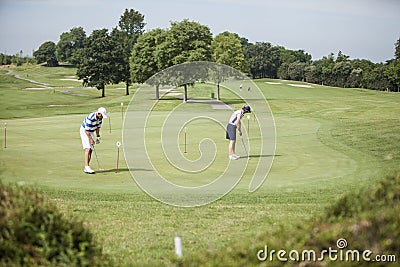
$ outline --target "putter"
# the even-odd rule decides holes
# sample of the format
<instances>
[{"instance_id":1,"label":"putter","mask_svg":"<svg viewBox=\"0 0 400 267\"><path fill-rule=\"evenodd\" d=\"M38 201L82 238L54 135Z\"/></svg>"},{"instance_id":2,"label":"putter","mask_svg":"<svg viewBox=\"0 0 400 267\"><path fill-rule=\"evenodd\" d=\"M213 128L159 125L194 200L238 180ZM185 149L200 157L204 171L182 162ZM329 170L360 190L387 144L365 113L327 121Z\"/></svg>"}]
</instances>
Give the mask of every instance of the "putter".
<instances>
[{"instance_id":1,"label":"putter","mask_svg":"<svg viewBox=\"0 0 400 267\"><path fill-rule=\"evenodd\" d=\"M101 168L99 162L96 150L95 150L94 146L92 147L95 154L96 159L98 164L99 171L103 171L104 169Z\"/></svg>"},{"instance_id":2,"label":"putter","mask_svg":"<svg viewBox=\"0 0 400 267\"><path fill-rule=\"evenodd\" d=\"M247 159L250 160L250 156L249 155L246 147L244 142L243 137L241 137L242 143L247 156Z\"/></svg>"}]
</instances>

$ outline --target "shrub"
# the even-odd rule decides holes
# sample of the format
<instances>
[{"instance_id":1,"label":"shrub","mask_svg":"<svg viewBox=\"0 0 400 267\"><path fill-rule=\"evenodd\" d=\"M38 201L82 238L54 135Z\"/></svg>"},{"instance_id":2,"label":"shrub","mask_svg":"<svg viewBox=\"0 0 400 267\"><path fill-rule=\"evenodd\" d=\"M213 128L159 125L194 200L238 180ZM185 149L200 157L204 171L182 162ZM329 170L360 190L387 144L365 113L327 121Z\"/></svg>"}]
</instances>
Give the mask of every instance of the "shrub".
<instances>
[{"instance_id":1,"label":"shrub","mask_svg":"<svg viewBox=\"0 0 400 267\"><path fill-rule=\"evenodd\" d=\"M362 188L358 191L344 196L340 199L331 207L327 211L327 217L333 220L352 217L363 212L368 211L372 212L371 208L377 211L382 208L394 208L400 206L400 174L393 177L389 177L370 187Z\"/></svg>"},{"instance_id":2,"label":"shrub","mask_svg":"<svg viewBox=\"0 0 400 267\"><path fill-rule=\"evenodd\" d=\"M3 185L0 181L0 265L13 266L98 266L101 258L103 258L101 248L95 244L92 234L84 227L83 222L73 218L67 218L42 194L32 189L20 187L16 185Z\"/></svg>"},{"instance_id":3,"label":"shrub","mask_svg":"<svg viewBox=\"0 0 400 267\"><path fill-rule=\"evenodd\" d=\"M292 225L288 224L282 225L275 233L268 233L262 232L252 240L243 240L218 251L206 251L173 260L176 265L185 266L283 266L372 266L398 266L400 246L400 175L385 178L385 179L371 186L361 188L358 192L345 195L330 207L318 218L314 221L310 220ZM373 260L376 255L396 255L396 262L385 262L349 261L332 261L326 256L323 261L311 262L303 262L291 261L285 262L273 261L266 261L262 263L257 260L256 253L267 244L269 251L282 249L288 252L293 249L298 251L309 250L315 251L317 255L321 255L321 251L330 248L338 250L337 241L344 238L348 245L344 251L351 250L357 250L361 253L366 250L370 250L372 254L369 258Z\"/></svg>"},{"instance_id":4,"label":"shrub","mask_svg":"<svg viewBox=\"0 0 400 267\"><path fill-rule=\"evenodd\" d=\"M321 248L325 248L329 245L335 247L336 241L340 238L345 238L348 244L347 249L360 251L371 250L373 254L370 258L374 259L375 255L395 255L398 261L400 246L400 174L392 177L387 177L375 185L363 188L356 192L343 197L327 210L326 215L319 220L313 227L313 235L307 243L313 247ZM340 264L344 266L359 266L371 264L368 262L347 262ZM385 263L374 263L378 266L398 266L396 262L387 262Z\"/></svg>"}]
</instances>

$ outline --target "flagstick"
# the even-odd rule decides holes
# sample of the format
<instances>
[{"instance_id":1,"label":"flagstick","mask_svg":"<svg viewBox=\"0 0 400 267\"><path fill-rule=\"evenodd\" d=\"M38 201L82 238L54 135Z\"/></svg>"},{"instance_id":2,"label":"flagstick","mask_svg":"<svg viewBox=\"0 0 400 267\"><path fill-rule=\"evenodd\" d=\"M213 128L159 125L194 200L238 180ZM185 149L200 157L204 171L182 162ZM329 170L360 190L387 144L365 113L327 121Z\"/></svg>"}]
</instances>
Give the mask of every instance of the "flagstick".
<instances>
[{"instance_id":1,"label":"flagstick","mask_svg":"<svg viewBox=\"0 0 400 267\"><path fill-rule=\"evenodd\" d=\"M108 116L109 120L109 131L111 134L111 125L110 116Z\"/></svg>"},{"instance_id":2,"label":"flagstick","mask_svg":"<svg viewBox=\"0 0 400 267\"><path fill-rule=\"evenodd\" d=\"M118 173L119 169L119 155L121 143L118 141L117 142L117 160L116 169L116 173Z\"/></svg>"},{"instance_id":3,"label":"flagstick","mask_svg":"<svg viewBox=\"0 0 400 267\"><path fill-rule=\"evenodd\" d=\"M247 122L248 120L247 129L247 134L249 137L249 125L250 119L250 115L247 115Z\"/></svg>"}]
</instances>

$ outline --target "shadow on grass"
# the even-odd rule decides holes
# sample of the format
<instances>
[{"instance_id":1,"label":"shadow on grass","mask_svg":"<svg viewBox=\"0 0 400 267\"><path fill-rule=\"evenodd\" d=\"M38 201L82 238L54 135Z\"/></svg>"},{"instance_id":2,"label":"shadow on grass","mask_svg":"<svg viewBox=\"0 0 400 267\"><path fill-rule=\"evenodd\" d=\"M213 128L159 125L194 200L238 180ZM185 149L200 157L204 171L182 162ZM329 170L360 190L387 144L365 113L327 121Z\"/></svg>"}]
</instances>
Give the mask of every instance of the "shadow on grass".
<instances>
[{"instance_id":1,"label":"shadow on grass","mask_svg":"<svg viewBox=\"0 0 400 267\"><path fill-rule=\"evenodd\" d=\"M240 159L249 158L255 158L270 157L275 157L282 156L278 154L276 155L253 155L245 156L241 156Z\"/></svg>"},{"instance_id":2,"label":"shadow on grass","mask_svg":"<svg viewBox=\"0 0 400 267\"><path fill-rule=\"evenodd\" d=\"M115 172L113 173L120 172L137 171L154 171L149 169L133 168L120 168L119 167L118 172L116 168L112 169L104 170L100 171L100 170L96 172L103 173L108 173Z\"/></svg>"}]
</instances>

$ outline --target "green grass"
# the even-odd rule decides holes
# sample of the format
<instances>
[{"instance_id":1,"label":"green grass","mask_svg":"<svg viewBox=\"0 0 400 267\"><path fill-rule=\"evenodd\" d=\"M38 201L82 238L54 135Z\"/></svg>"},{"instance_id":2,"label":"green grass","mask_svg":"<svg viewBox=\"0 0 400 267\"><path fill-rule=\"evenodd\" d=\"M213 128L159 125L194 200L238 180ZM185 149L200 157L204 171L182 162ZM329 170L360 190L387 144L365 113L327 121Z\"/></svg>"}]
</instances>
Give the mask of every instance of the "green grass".
<instances>
[{"instance_id":1,"label":"green grass","mask_svg":"<svg viewBox=\"0 0 400 267\"><path fill-rule=\"evenodd\" d=\"M81 217L103 246L104 251L121 266L167 266L177 264L174 254L173 239L177 234L183 238L184 257L189 260L207 251L223 251L239 243L246 245L258 236L266 238L282 229L287 230L301 222L322 214L326 207L343 195L357 189L362 185L373 184L381 178L399 171L398 163L400 158L400 137L399 132L400 94L365 90L332 88L315 85L310 88L290 86L295 82L263 79L255 81L266 97L274 115L277 133L277 151L271 171L262 187L251 195L247 190L256 161L252 159L242 180L232 192L212 204L196 208L176 208L158 202L141 191L131 177L127 167L121 159L119 173L115 173L117 151L115 143L121 141L122 123L120 103L128 104L132 96L125 96L124 84L106 87L106 98L100 98L100 91L93 89L82 90L81 83L64 79L75 75L75 69L66 67L52 68L29 66L12 69L14 74L48 84L49 88L34 91L22 89L41 86L10 77L4 69L0 70L0 123L7 122L7 148L0 151L0 179L4 182L15 182L26 186L31 185L43 189L64 213ZM195 121L188 126L189 135L187 159L199 158L198 141L208 134L215 141L218 151L214 169L194 175L183 174L168 164L160 154L160 133L158 127L170 109L179 105L182 101L169 96L158 103L147 130L150 151L158 169L172 180L181 181L191 184L204 183L223 169L227 161L226 156L227 144L222 133L207 122ZM96 147L101 167L107 170L90 176L83 173L83 155L79 135L79 127L85 115L100 106L105 106L111 113L111 134L108 119L104 122L102 132L102 143ZM209 85L201 84L189 90L189 97L209 97L212 89ZM222 100L236 108L244 104L239 98L222 89ZM208 105L191 103L184 106L188 113L211 109ZM252 145L259 141L255 121L251 117L249 138ZM82 96L61 93L63 89L88 95ZM183 135L177 136L181 150ZM97 164L94 157L91 166L97 170ZM243 154L243 150L238 142L238 152Z\"/></svg>"},{"instance_id":2,"label":"green grass","mask_svg":"<svg viewBox=\"0 0 400 267\"><path fill-rule=\"evenodd\" d=\"M17 69L14 67L0 69L0 95L2 107L0 117L0 119L23 118L30 118L61 115L81 114L93 109L97 109L100 105L106 104L101 97L101 92L95 88L84 87L81 81L77 81L75 75L77 69L66 67L60 67L50 68L38 66L26 66ZM121 110L120 104L122 101L126 107L129 103L131 96L125 96L125 84L114 85L106 86L107 106L112 112ZM19 75L19 77L36 81L47 85L32 83L26 80L14 79L13 75ZM129 88L132 95L138 85L134 85Z\"/></svg>"},{"instance_id":3,"label":"green grass","mask_svg":"<svg viewBox=\"0 0 400 267\"><path fill-rule=\"evenodd\" d=\"M400 248L400 227L398 214L400 210L400 175L395 176L389 176L376 183L365 186L360 186L357 190L345 195L319 215L306 218L301 222L292 224L285 223L281 229L272 233L262 232L250 239L235 242L218 251L206 250L194 255L190 258L185 258L176 262L183 266L258 266L260 262L256 256L261 256L262 266L298 266L304 264L316 266L398 266L398 252ZM306 259L312 254L306 254L310 251L314 252L315 259L308 263ZM347 244L340 249L337 244L338 240ZM278 251L284 251L285 254L279 255ZM282 260L278 257L285 257L287 261ZM328 249L333 253L328 255Z\"/></svg>"}]
</instances>

